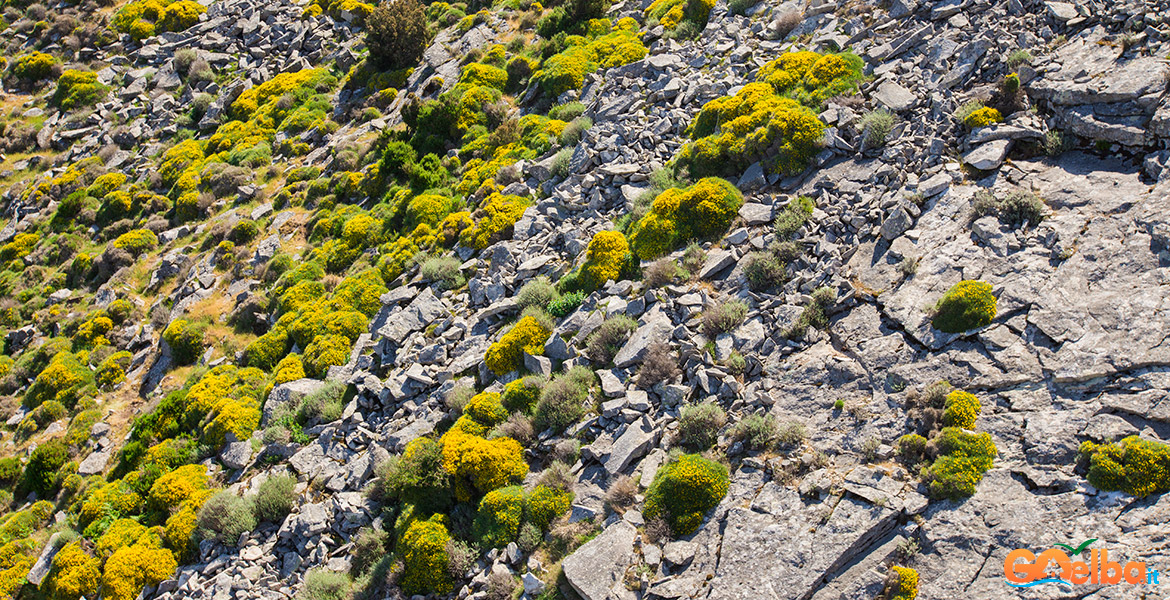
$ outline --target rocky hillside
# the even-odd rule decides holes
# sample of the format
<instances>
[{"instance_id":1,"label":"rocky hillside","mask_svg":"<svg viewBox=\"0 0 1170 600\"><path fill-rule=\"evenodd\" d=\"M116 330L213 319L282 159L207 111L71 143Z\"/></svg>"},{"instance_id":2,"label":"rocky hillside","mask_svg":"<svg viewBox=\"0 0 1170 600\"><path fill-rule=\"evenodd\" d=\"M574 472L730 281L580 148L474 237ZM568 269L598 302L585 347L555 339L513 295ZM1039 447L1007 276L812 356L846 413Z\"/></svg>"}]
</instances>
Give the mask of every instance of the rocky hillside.
<instances>
[{"instance_id":1,"label":"rocky hillside","mask_svg":"<svg viewBox=\"0 0 1170 600\"><path fill-rule=\"evenodd\" d=\"M1170 1L696 0L530 2L135 0L125 4L8 1L2 10L0 305L0 599L277 598L672 599L1155 598L1157 587L1123 583L1013 587L1003 573L1009 551L1082 544L1164 571L1170 479L1170 307L1170 62Z\"/></svg>"}]
</instances>

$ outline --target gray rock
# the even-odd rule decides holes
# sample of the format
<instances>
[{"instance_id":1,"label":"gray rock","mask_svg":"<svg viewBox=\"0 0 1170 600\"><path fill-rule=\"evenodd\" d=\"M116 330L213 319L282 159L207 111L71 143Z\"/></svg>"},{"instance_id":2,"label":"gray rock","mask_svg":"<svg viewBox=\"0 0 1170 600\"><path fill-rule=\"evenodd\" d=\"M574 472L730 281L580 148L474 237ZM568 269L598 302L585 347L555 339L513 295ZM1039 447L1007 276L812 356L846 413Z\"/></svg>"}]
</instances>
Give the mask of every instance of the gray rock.
<instances>
[{"instance_id":1,"label":"gray rock","mask_svg":"<svg viewBox=\"0 0 1170 600\"><path fill-rule=\"evenodd\" d=\"M322 389L325 385L324 381L306 378L302 378L276 386L270 393L264 404L261 427L265 428L271 424L282 406L291 405L305 397Z\"/></svg>"},{"instance_id":2,"label":"gray rock","mask_svg":"<svg viewBox=\"0 0 1170 600\"><path fill-rule=\"evenodd\" d=\"M667 340L673 328L670 322L663 315L658 315L640 326L614 357L614 365L619 368L627 368L641 361L643 356L650 345L656 342L662 342Z\"/></svg>"},{"instance_id":3,"label":"gray rock","mask_svg":"<svg viewBox=\"0 0 1170 600\"><path fill-rule=\"evenodd\" d=\"M78 473L83 476L88 476L102 473L113 453L113 449L107 447L106 449L96 450L88 455L78 466Z\"/></svg>"},{"instance_id":4,"label":"gray rock","mask_svg":"<svg viewBox=\"0 0 1170 600\"><path fill-rule=\"evenodd\" d=\"M976 169L985 171L997 168L1002 164L1008 152L1012 140L995 140L979 146L964 155L963 162Z\"/></svg>"},{"instance_id":5,"label":"gray rock","mask_svg":"<svg viewBox=\"0 0 1170 600\"><path fill-rule=\"evenodd\" d=\"M880 231L882 238L888 241L895 239L913 226L913 219L909 213L899 205L883 223Z\"/></svg>"},{"instance_id":6,"label":"gray rock","mask_svg":"<svg viewBox=\"0 0 1170 600\"><path fill-rule=\"evenodd\" d=\"M28 582L39 587L49 572L52 564L52 561L56 554L64 544L58 542L61 536L61 532L55 532L50 537L37 560L27 573L26 578Z\"/></svg>"},{"instance_id":7,"label":"gray rock","mask_svg":"<svg viewBox=\"0 0 1170 600\"><path fill-rule=\"evenodd\" d=\"M576 592L585 600L633 600L638 597L624 586L624 572L633 559L633 546L637 531L634 526L624 521L618 521L564 559L562 567L566 579Z\"/></svg>"},{"instance_id":8,"label":"gray rock","mask_svg":"<svg viewBox=\"0 0 1170 600\"><path fill-rule=\"evenodd\" d=\"M231 469L243 469L249 462L253 454L251 443L247 441L228 443L220 454L220 461L227 467Z\"/></svg>"},{"instance_id":9,"label":"gray rock","mask_svg":"<svg viewBox=\"0 0 1170 600\"><path fill-rule=\"evenodd\" d=\"M646 455L653 446L655 439L655 429L648 419L644 418L639 421L631 424L621 436L615 441L605 464L606 471L612 475L618 474L624 471L633 461Z\"/></svg>"},{"instance_id":10,"label":"gray rock","mask_svg":"<svg viewBox=\"0 0 1170 600\"><path fill-rule=\"evenodd\" d=\"M885 81L878 86L878 88L874 93L874 98L880 103L892 111L897 112L903 112L909 110L916 103L917 99L913 92L898 84L891 81Z\"/></svg>"}]
</instances>

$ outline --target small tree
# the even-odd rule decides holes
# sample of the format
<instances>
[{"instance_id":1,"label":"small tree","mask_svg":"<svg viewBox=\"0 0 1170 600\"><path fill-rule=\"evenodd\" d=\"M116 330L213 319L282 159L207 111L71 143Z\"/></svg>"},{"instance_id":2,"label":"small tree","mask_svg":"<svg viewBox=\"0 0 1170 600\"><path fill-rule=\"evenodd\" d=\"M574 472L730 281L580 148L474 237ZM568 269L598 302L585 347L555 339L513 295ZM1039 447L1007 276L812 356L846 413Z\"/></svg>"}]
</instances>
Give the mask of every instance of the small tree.
<instances>
[{"instance_id":1,"label":"small tree","mask_svg":"<svg viewBox=\"0 0 1170 600\"><path fill-rule=\"evenodd\" d=\"M387 0L379 4L367 19L366 44L370 51L370 58L380 68L394 70L412 66L421 58L429 39L424 12L419 0Z\"/></svg>"}]
</instances>

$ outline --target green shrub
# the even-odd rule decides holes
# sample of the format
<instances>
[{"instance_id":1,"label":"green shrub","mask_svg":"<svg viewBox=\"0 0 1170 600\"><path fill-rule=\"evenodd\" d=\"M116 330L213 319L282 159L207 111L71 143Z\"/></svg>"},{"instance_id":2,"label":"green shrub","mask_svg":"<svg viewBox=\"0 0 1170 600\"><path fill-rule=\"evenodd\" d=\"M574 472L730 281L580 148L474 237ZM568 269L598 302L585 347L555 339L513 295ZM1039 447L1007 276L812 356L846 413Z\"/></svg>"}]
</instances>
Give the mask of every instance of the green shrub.
<instances>
[{"instance_id":1,"label":"green shrub","mask_svg":"<svg viewBox=\"0 0 1170 600\"><path fill-rule=\"evenodd\" d=\"M713 402L706 402L685 406L679 418L678 441L679 445L691 452L701 452L710 448L717 442L720 430L727 424L727 415L720 405Z\"/></svg>"},{"instance_id":2,"label":"green shrub","mask_svg":"<svg viewBox=\"0 0 1170 600\"><path fill-rule=\"evenodd\" d=\"M567 316L577 309L583 301L585 292L579 291L563 293L550 301L547 308L547 312L551 315L558 318L563 318Z\"/></svg>"},{"instance_id":3,"label":"green shrub","mask_svg":"<svg viewBox=\"0 0 1170 600\"><path fill-rule=\"evenodd\" d=\"M228 491L222 491L207 499L198 512L196 530L198 538L205 540L214 540L226 545L235 545L243 533L253 530L257 524L252 503L249 499L242 498Z\"/></svg>"},{"instance_id":4,"label":"green shrub","mask_svg":"<svg viewBox=\"0 0 1170 600\"><path fill-rule=\"evenodd\" d=\"M23 466L19 458L15 457L5 457L0 460L0 482L8 486L17 482L20 477L23 470Z\"/></svg>"},{"instance_id":5,"label":"green shrub","mask_svg":"<svg viewBox=\"0 0 1170 600\"><path fill-rule=\"evenodd\" d=\"M416 0L400 0L393 2L381 2L366 19L366 33L365 42L370 51L370 57L377 66L385 70L395 70L414 66L422 56L429 39L426 19L421 4Z\"/></svg>"},{"instance_id":6,"label":"green shrub","mask_svg":"<svg viewBox=\"0 0 1170 600\"><path fill-rule=\"evenodd\" d=\"M298 407L298 415L301 421L308 423L315 422L331 422L339 418L344 408L344 399L347 389L346 384L336 381L329 381L320 389L304 397Z\"/></svg>"},{"instance_id":7,"label":"green shrub","mask_svg":"<svg viewBox=\"0 0 1170 600\"><path fill-rule=\"evenodd\" d=\"M354 576L360 576L366 573L385 557L390 536L386 531L372 527L365 527L359 531L354 540L351 552L351 562L350 573Z\"/></svg>"},{"instance_id":8,"label":"green shrub","mask_svg":"<svg viewBox=\"0 0 1170 600\"><path fill-rule=\"evenodd\" d=\"M783 207L775 219L774 227L777 238L784 240L791 238L795 233L801 229L813 213L815 206L813 199L807 196L800 196Z\"/></svg>"},{"instance_id":9,"label":"green shrub","mask_svg":"<svg viewBox=\"0 0 1170 600\"><path fill-rule=\"evenodd\" d=\"M589 391L595 379L593 372L584 367L575 367L569 371L559 376L545 386L541 392L534 414L534 424L537 430L552 429L559 432L576 422L585 413L585 403L588 398Z\"/></svg>"},{"instance_id":10,"label":"green shrub","mask_svg":"<svg viewBox=\"0 0 1170 600\"><path fill-rule=\"evenodd\" d=\"M1017 190L1008 194L1003 200L999 200L993 193L986 191L976 192L972 207L973 219L988 215L996 216L1002 223L1014 228L1037 224L1044 219L1047 213L1047 208L1043 200L1030 191Z\"/></svg>"},{"instance_id":11,"label":"green shrub","mask_svg":"<svg viewBox=\"0 0 1170 600\"><path fill-rule=\"evenodd\" d=\"M519 412L527 414L531 413L539 399L541 391L547 382L543 377L534 375L518 379L506 385L501 396L503 407L510 412Z\"/></svg>"},{"instance_id":12,"label":"green shrub","mask_svg":"<svg viewBox=\"0 0 1170 600\"><path fill-rule=\"evenodd\" d=\"M557 292L555 287L546 276L539 276L524 284L520 289L516 296L517 303L522 309L535 306L541 308L547 308L552 301L557 297Z\"/></svg>"},{"instance_id":13,"label":"green shrub","mask_svg":"<svg viewBox=\"0 0 1170 600\"><path fill-rule=\"evenodd\" d=\"M547 116L551 119L569 122L585 113L586 108L583 103L577 101L573 101L565 104L555 106L550 109Z\"/></svg>"},{"instance_id":14,"label":"green shrub","mask_svg":"<svg viewBox=\"0 0 1170 600\"><path fill-rule=\"evenodd\" d=\"M108 92L108 87L98 83L96 74L92 72L67 69L58 78L57 87L49 102L52 106L57 106L64 110L68 110L78 107L91 106L103 98Z\"/></svg>"},{"instance_id":15,"label":"green shrub","mask_svg":"<svg viewBox=\"0 0 1170 600\"><path fill-rule=\"evenodd\" d=\"M259 234L259 228L255 221L249 219L247 220L242 220L234 225L227 235L227 239L238 245L245 245L255 239Z\"/></svg>"},{"instance_id":16,"label":"green shrub","mask_svg":"<svg viewBox=\"0 0 1170 600\"><path fill-rule=\"evenodd\" d=\"M688 535L698 529L706 513L717 506L727 492L729 485L729 475L726 467L719 463L705 459L696 454L685 454L660 468L646 493L644 516L648 519L664 518L676 536Z\"/></svg>"},{"instance_id":17,"label":"green shrub","mask_svg":"<svg viewBox=\"0 0 1170 600\"><path fill-rule=\"evenodd\" d=\"M929 469L931 495L937 498L959 499L973 495L985 472L990 469L997 451L988 433L974 434L952 427L946 427L933 442L937 448L939 455Z\"/></svg>"},{"instance_id":18,"label":"green shrub","mask_svg":"<svg viewBox=\"0 0 1170 600\"><path fill-rule=\"evenodd\" d=\"M440 289L445 290L455 289L463 286L466 281L460 270L461 263L454 256L444 256L440 257L429 257L420 264L420 275L424 280L437 283Z\"/></svg>"},{"instance_id":19,"label":"green shrub","mask_svg":"<svg viewBox=\"0 0 1170 600\"><path fill-rule=\"evenodd\" d=\"M204 349L204 328L199 325L192 324L182 319L177 319L169 324L162 334L162 338L171 348L172 356L177 364L183 365L192 364L200 358Z\"/></svg>"},{"instance_id":20,"label":"green shrub","mask_svg":"<svg viewBox=\"0 0 1170 600\"><path fill-rule=\"evenodd\" d=\"M743 196L734 185L723 179L708 177L685 189L672 188L664 191L655 198L648 212L630 228L629 244L634 253L643 260L656 258L682 246L693 239L710 239L723 235L737 215L743 203Z\"/></svg>"},{"instance_id":21,"label":"green shrub","mask_svg":"<svg viewBox=\"0 0 1170 600\"><path fill-rule=\"evenodd\" d=\"M451 505L452 497L449 475L443 466L443 446L433 439L422 437L410 442L400 457L394 457L377 467L378 481L376 489L381 497L402 502L414 506L419 510L427 513L445 511Z\"/></svg>"},{"instance_id":22,"label":"green shrub","mask_svg":"<svg viewBox=\"0 0 1170 600\"><path fill-rule=\"evenodd\" d=\"M836 294L831 288L821 287L814 290L810 300L795 323L793 323L785 333L786 337L797 338L804 336L810 326L820 329L826 329L829 323L827 311L836 301Z\"/></svg>"},{"instance_id":23,"label":"green shrub","mask_svg":"<svg viewBox=\"0 0 1170 600\"><path fill-rule=\"evenodd\" d=\"M473 536L485 547L502 547L517 539L524 511L524 496L523 489L517 485L497 489L487 493L480 502L473 526Z\"/></svg>"},{"instance_id":24,"label":"green shrub","mask_svg":"<svg viewBox=\"0 0 1170 600\"><path fill-rule=\"evenodd\" d=\"M997 300L993 294L991 285L985 282L976 280L964 280L951 287L935 306L931 324L937 329L947 333L960 333L990 324L996 315Z\"/></svg>"},{"instance_id":25,"label":"green shrub","mask_svg":"<svg viewBox=\"0 0 1170 600\"><path fill-rule=\"evenodd\" d=\"M59 440L51 440L37 446L31 454L23 472L23 483L26 488L37 493L40 498L51 498L57 487L60 471L69 459L68 449Z\"/></svg>"},{"instance_id":26,"label":"green shrub","mask_svg":"<svg viewBox=\"0 0 1170 600\"><path fill-rule=\"evenodd\" d=\"M590 359L596 365L601 366L610 364L616 355L628 340L630 336L637 328L637 320L625 315L617 315L606 319L587 339L586 352Z\"/></svg>"},{"instance_id":27,"label":"green shrub","mask_svg":"<svg viewBox=\"0 0 1170 600\"><path fill-rule=\"evenodd\" d=\"M254 509L257 520L281 524L295 505L297 497L295 491L296 481L295 477L278 475L270 477L261 483L254 501Z\"/></svg>"},{"instance_id":28,"label":"green shrub","mask_svg":"<svg viewBox=\"0 0 1170 600\"><path fill-rule=\"evenodd\" d=\"M767 290L782 285L787 279L787 266L772 253L757 251L749 254L745 260L743 271L746 280L750 289L757 292Z\"/></svg>"},{"instance_id":29,"label":"green shrub","mask_svg":"<svg viewBox=\"0 0 1170 600\"><path fill-rule=\"evenodd\" d=\"M908 465L915 465L922 461L925 457L927 449L927 442L926 438L918 434L913 433L904 435L898 440L897 449L898 454Z\"/></svg>"},{"instance_id":30,"label":"green shrub","mask_svg":"<svg viewBox=\"0 0 1170 600\"><path fill-rule=\"evenodd\" d=\"M1079 448L1081 457L1089 462L1088 477L1089 483L1100 490L1119 491L1138 497L1170 491L1170 445L1130 435L1115 444L1099 445L1086 441Z\"/></svg>"},{"instance_id":31,"label":"green shrub","mask_svg":"<svg viewBox=\"0 0 1170 600\"><path fill-rule=\"evenodd\" d=\"M349 596L350 583L349 579L345 574L332 571L322 568L315 568L306 572L303 585L297 596L298 600L346 600Z\"/></svg>"}]
</instances>

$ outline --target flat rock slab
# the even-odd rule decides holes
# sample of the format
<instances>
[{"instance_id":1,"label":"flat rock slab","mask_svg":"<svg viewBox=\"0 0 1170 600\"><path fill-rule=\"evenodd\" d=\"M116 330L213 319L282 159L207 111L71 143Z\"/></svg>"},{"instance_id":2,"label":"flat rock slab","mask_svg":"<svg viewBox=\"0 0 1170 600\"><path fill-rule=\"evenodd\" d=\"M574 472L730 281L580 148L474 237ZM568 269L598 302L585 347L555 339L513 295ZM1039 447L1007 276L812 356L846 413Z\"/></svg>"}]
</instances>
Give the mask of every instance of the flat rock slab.
<instances>
[{"instance_id":1,"label":"flat rock slab","mask_svg":"<svg viewBox=\"0 0 1170 600\"><path fill-rule=\"evenodd\" d=\"M879 85L877 90L873 94L875 99L889 109L895 112L902 112L911 108L917 102L917 97L908 89L896 83L890 81L886 81Z\"/></svg>"},{"instance_id":2,"label":"flat rock slab","mask_svg":"<svg viewBox=\"0 0 1170 600\"><path fill-rule=\"evenodd\" d=\"M635 594L625 588L624 579L625 570L633 558L633 546L637 531L634 526L624 521L619 521L605 529L602 533L579 548L562 562L563 573L574 590L585 600L635 600Z\"/></svg>"},{"instance_id":3,"label":"flat rock slab","mask_svg":"<svg viewBox=\"0 0 1170 600\"><path fill-rule=\"evenodd\" d=\"M1006 157L1012 140L1004 140L996 140L985 143L968 152L964 157L963 162L976 169L985 171L997 168L1002 164Z\"/></svg>"}]
</instances>

